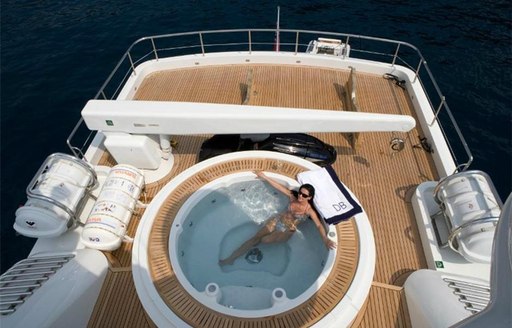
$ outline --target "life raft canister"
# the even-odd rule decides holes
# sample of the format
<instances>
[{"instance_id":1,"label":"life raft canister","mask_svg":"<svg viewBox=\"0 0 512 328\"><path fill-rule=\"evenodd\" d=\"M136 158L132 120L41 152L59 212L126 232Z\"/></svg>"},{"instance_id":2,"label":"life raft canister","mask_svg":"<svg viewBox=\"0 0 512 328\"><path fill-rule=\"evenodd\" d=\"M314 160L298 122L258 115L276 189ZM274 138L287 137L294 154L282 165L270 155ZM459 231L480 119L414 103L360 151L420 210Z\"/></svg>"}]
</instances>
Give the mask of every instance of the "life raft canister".
<instances>
[{"instance_id":1,"label":"life raft canister","mask_svg":"<svg viewBox=\"0 0 512 328\"><path fill-rule=\"evenodd\" d=\"M89 216L83 229L81 239L83 244L87 247L105 251L112 251L120 247L122 242L125 237L127 228L141 192L144 185L144 176L138 169L133 166L125 164L120 164L111 169L107 178Z\"/></svg>"}]
</instances>

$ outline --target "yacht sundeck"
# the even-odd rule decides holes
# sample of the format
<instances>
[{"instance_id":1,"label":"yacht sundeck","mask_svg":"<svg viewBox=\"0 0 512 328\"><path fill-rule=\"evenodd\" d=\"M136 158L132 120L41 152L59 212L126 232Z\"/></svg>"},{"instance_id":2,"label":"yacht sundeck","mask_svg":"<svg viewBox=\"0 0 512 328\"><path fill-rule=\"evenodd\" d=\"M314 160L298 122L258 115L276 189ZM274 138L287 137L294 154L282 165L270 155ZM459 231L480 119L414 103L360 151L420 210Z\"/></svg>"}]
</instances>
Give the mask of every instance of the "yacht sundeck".
<instances>
[{"instance_id":1,"label":"yacht sundeck","mask_svg":"<svg viewBox=\"0 0 512 328\"><path fill-rule=\"evenodd\" d=\"M474 327L484 323L511 325L511 199L504 206L487 173L469 169L473 157L423 56L414 46L404 42L350 34L298 30L246 29L182 33L141 38L128 49L95 97L84 105L82 116L67 141L71 153L49 155L27 188L27 202L17 210L13 228L20 234L38 239L28 258L17 263L0 277L0 322L7 327L83 327L365 327L369 326ZM304 222L286 243L257 246L228 266L217 263L256 230L259 224L286 205L252 172L259 169L292 189L308 178L325 195L316 202L328 202L329 195L340 194L332 204L314 203L324 220L327 237L337 243L336 250L326 250L312 222ZM256 147L271 134L299 134L307 134L333 147L334 162L322 169L288 142L270 152ZM232 135L253 145L251 150L226 153L199 161L202 144L214 135ZM330 210L344 214L332 216Z\"/></svg>"}]
</instances>

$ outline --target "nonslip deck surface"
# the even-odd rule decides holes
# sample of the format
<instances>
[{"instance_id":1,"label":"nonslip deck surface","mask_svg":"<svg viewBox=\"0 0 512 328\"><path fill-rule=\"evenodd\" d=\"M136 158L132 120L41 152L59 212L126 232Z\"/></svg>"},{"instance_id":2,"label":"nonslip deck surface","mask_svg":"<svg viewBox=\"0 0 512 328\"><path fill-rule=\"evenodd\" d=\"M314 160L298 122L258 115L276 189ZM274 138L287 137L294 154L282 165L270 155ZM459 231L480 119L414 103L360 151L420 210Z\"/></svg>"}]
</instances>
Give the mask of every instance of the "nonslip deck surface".
<instances>
[{"instance_id":1,"label":"nonslip deck surface","mask_svg":"<svg viewBox=\"0 0 512 328\"><path fill-rule=\"evenodd\" d=\"M312 134L337 148L338 157L333 166L341 179L355 194L368 214L374 234L377 254L374 282L367 302L365 315L354 323L362 327L379 326L373 321L398 322L398 326L408 326L400 285L410 272L426 267L425 261L409 198L414 187L424 181L437 179L430 155L418 145L421 131L415 129L408 133L362 133L357 151L352 149L347 137L339 133ZM195 68L161 72L150 75L139 88L135 98L141 100L181 101L240 104L248 98L248 104L271 106L339 110L346 108L343 95L349 72L319 68L264 65L234 65L218 67ZM410 101L405 91L381 77L357 72L357 99L360 111L414 115ZM174 176L195 163L200 145L208 136L175 136L178 146L174 151L176 165L167 177L153 186L149 186L147 196L150 200L162 186ZM131 244L124 245L112 254L117 261L112 266L130 271L131 259ZM406 141L404 150L397 152L391 151L390 142L394 138L401 138ZM292 326L308 326L313 321L291 319ZM134 236L138 219L132 219L129 231ZM380 298L388 303L385 311L380 308ZM115 279L107 279L104 289L108 289ZM103 303L101 298L96 307L101 308ZM108 274L114 276L120 273L112 271ZM388 290L382 286L396 286ZM390 302L390 297L401 301ZM110 321L108 326L119 326ZM316 313L321 317L326 313ZM250 75L252 82L247 82Z\"/></svg>"}]
</instances>

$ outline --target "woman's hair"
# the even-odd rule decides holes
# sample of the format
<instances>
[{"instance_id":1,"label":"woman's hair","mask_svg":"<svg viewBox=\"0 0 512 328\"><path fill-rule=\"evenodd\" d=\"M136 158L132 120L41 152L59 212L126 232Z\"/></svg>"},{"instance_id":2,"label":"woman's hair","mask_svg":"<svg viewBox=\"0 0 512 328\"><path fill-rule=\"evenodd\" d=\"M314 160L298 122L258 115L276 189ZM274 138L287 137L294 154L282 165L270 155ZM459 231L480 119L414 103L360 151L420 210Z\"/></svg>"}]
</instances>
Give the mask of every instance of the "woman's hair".
<instances>
[{"instance_id":1,"label":"woman's hair","mask_svg":"<svg viewBox=\"0 0 512 328\"><path fill-rule=\"evenodd\" d=\"M314 200L313 199L315 195L315 188L310 184L306 184L308 183L304 184L299 187L299 192L302 189L306 189L309 193L310 197L311 196L310 200Z\"/></svg>"}]
</instances>

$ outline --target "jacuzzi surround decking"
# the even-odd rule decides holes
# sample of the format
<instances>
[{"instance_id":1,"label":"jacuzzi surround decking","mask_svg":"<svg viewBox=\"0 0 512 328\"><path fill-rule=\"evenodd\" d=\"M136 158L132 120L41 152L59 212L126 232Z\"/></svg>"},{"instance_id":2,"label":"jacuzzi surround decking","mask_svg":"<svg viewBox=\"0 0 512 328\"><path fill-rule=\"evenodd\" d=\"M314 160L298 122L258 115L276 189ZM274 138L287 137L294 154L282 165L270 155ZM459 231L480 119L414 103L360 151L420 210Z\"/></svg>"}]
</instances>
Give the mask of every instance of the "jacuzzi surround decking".
<instances>
[{"instance_id":1,"label":"jacuzzi surround decking","mask_svg":"<svg viewBox=\"0 0 512 328\"><path fill-rule=\"evenodd\" d=\"M378 326L386 322L405 326L409 325L401 289L404 276L415 270L426 267L422 249L407 192L421 182L438 178L430 155L416 146L422 131L418 127L409 133L399 135L406 140L405 150L394 154L388 146L392 133L363 133L361 146L355 152L344 135L337 133L313 134L336 147L339 156L333 166L342 180L357 196L367 212L374 231L377 249L377 260L374 281L366 307L354 325L369 326ZM157 100L200 101L216 103L239 103L244 99L240 86L245 84L248 70L252 68L254 78L251 101L252 105L283 106L344 110L342 88L348 77L348 71L302 67L266 65L231 65L220 67L201 67L162 72L149 76L146 83L151 84L151 92L142 85L135 98L143 100ZM358 73L358 101L363 111L415 115L407 93L388 80L376 75ZM112 253L117 260L104 287L104 292L98 302L90 326L102 326L101 320L96 320L106 302L118 299L117 306L121 308L127 306L120 291L125 289L123 285L116 285L120 280L113 277L131 269L131 244L123 244L122 248ZM174 136L179 145L174 150L176 165L167 177L149 187L147 196L149 200L173 177L196 162L200 145L209 136ZM213 325L223 319L212 316L203 309L193 312L188 307L197 305L194 301L182 299L184 291L172 281L172 270L155 277L155 283L167 288L166 295L172 297L169 292L173 287L178 293L173 299L185 302L180 307L182 315L190 315L202 326L209 322ZM297 317L289 317L290 322L278 321L280 325L305 326L314 321L308 316L323 316L319 309L328 309L321 298L316 298L310 302L321 307L311 307ZM194 191L194 187L187 184L183 189L183 195L175 198L178 204ZM119 316L119 321L109 318L109 325L120 326L127 320L126 316ZM134 219L128 233L134 235L138 220ZM137 311L131 311L132 307L118 312L136 316ZM221 321L232 326L242 325L242 321ZM167 232L159 231L158 239L164 239ZM157 256L156 249L150 248L151 256ZM257 326L257 320L248 320L249 324ZM277 170L270 167L270 171L282 173L281 168ZM301 171L296 169L285 175L295 174ZM273 321L267 321L263 326L272 326ZM207 174L197 179L210 179ZM167 250L159 248L162 256ZM249 170L255 169L248 166L243 167ZM166 266L155 262L156 266ZM164 286L164 280L170 284Z\"/></svg>"},{"instance_id":2,"label":"jacuzzi surround decking","mask_svg":"<svg viewBox=\"0 0 512 328\"><path fill-rule=\"evenodd\" d=\"M183 183L168 196L164 206L160 210L154 222L150 237L149 252L149 260L153 281L161 297L173 312L190 325L196 327L200 326L205 327L234 326L242 324L256 327L261 324L272 326L278 326L280 322L289 323L293 326L309 326L322 318L322 313L328 314L343 297L349 286L358 263L358 239L355 224L351 221L335 226L338 234L339 254L327 282L320 289L309 301L287 312L263 318L247 319L225 315L206 309L204 305L195 300L178 281L169 259L168 238L173 221L182 205L195 190L216 179L232 173L260 170L278 173L292 178L305 169L293 163L272 160L248 159L219 164L197 173L194 178Z\"/></svg>"}]
</instances>

